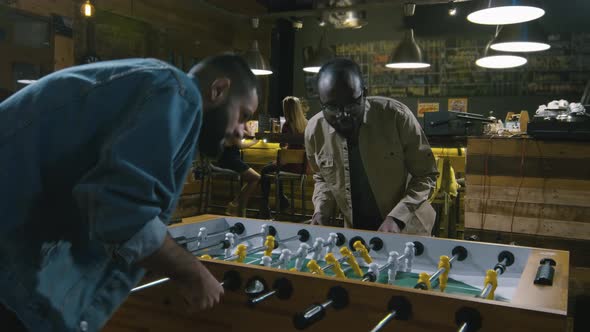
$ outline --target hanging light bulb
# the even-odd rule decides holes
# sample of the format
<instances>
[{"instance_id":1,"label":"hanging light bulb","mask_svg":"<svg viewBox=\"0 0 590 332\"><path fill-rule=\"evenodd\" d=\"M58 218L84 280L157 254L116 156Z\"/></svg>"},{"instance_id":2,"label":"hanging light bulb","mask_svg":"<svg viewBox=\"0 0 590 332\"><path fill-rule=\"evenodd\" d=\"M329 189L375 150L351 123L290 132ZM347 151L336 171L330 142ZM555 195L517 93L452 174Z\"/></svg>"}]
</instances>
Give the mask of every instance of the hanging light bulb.
<instances>
[{"instance_id":1,"label":"hanging light bulb","mask_svg":"<svg viewBox=\"0 0 590 332\"><path fill-rule=\"evenodd\" d=\"M527 63L527 59L521 56L505 53L498 52L494 50L490 47L493 41L493 40L487 44L482 57L476 60L476 65L480 67L491 69L503 69L519 67L524 65Z\"/></svg>"},{"instance_id":2,"label":"hanging light bulb","mask_svg":"<svg viewBox=\"0 0 590 332\"><path fill-rule=\"evenodd\" d=\"M245 53L244 57L249 66L254 74L258 76L265 75L269 75L273 73L268 63L261 53L258 47L258 41L253 39L250 49Z\"/></svg>"},{"instance_id":3,"label":"hanging light bulb","mask_svg":"<svg viewBox=\"0 0 590 332\"><path fill-rule=\"evenodd\" d=\"M540 18L546 13L542 8L533 5L529 5L530 1L522 0L485 0L486 5L482 8L473 12L466 17L471 22L478 24L491 25L502 25L520 23L531 21Z\"/></svg>"},{"instance_id":4,"label":"hanging light bulb","mask_svg":"<svg viewBox=\"0 0 590 332\"><path fill-rule=\"evenodd\" d=\"M454 0L450 0L448 4L448 12L449 16L456 16L458 12L457 8L454 3Z\"/></svg>"},{"instance_id":5,"label":"hanging light bulb","mask_svg":"<svg viewBox=\"0 0 590 332\"><path fill-rule=\"evenodd\" d=\"M83 16L88 18L94 16L95 12L95 8L90 1L91 0L86 0L86 2L82 4L81 8L81 12Z\"/></svg>"},{"instance_id":6,"label":"hanging light bulb","mask_svg":"<svg viewBox=\"0 0 590 332\"><path fill-rule=\"evenodd\" d=\"M501 26L500 25L498 34L490 46L493 50L507 52L534 52L547 50L551 47L546 41L546 37L541 28L539 21Z\"/></svg>"},{"instance_id":7,"label":"hanging light bulb","mask_svg":"<svg viewBox=\"0 0 590 332\"><path fill-rule=\"evenodd\" d=\"M250 49L244 54L244 58L248 64L254 74L258 76L263 75L269 75L273 73L269 65L267 60L264 58L259 49L257 40L253 40ZM251 22L254 29L258 29L259 22L258 18L253 18Z\"/></svg>"},{"instance_id":8,"label":"hanging light bulb","mask_svg":"<svg viewBox=\"0 0 590 332\"><path fill-rule=\"evenodd\" d=\"M312 55L306 63L303 69L305 72L314 73L318 73L322 65L330 59L334 58L334 54L331 48L325 45L325 34L321 38L317 50L314 51Z\"/></svg>"},{"instance_id":9,"label":"hanging light bulb","mask_svg":"<svg viewBox=\"0 0 590 332\"><path fill-rule=\"evenodd\" d=\"M414 37L414 33L413 29L408 29L405 33L404 39L401 42L391 53L390 60L385 66L389 68L400 69L412 69L427 68L431 65L425 61L421 48L417 43ZM406 3L404 6L404 13L406 17L413 16L416 4L411 3Z\"/></svg>"}]
</instances>

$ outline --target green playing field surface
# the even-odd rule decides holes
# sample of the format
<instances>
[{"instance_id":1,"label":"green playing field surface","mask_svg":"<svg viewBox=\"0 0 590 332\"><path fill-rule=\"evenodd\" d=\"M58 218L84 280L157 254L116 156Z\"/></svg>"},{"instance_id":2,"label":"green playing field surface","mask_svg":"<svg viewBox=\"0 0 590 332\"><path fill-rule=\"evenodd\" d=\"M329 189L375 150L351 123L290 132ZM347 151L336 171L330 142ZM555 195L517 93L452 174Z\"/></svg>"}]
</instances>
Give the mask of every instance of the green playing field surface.
<instances>
[{"instance_id":1,"label":"green playing field surface","mask_svg":"<svg viewBox=\"0 0 590 332\"><path fill-rule=\"evenodd\" d=\"M475 296L481 293L481 289L453 279L451 274L448 280L445 292L451 294L460 294L470 296ZM396 279L394 285L404 287L412 288L416 285L418 278L418 273L397 272ZM246 257L244 263L249 264L255 264L260 265L262 254L251 254ZM342 266L345 272L346 277L350 279L363 279L353 272L345 262ZM385 270L380 275L377 282L382 283L387 283L387 271ZM279 259L279 254L272 254L272 266L276 266L275 262ZM438 287L438 281L433 281L432 286L434 287L432 291L441 291ZM336 275L332 272L332 268L329 268L324 271L326 275L331 276ZM306 267L308 260L306 260L301 271L306 272L308 271ZM290 263L289 268L293 268L295 264L294 258ZM364 274L367 272L368 268L360 266ZM319 262L320 267L323 267L327 264L324 262ZM222 255L214 258L223 259Z\"/></svg>"}]
</instances>

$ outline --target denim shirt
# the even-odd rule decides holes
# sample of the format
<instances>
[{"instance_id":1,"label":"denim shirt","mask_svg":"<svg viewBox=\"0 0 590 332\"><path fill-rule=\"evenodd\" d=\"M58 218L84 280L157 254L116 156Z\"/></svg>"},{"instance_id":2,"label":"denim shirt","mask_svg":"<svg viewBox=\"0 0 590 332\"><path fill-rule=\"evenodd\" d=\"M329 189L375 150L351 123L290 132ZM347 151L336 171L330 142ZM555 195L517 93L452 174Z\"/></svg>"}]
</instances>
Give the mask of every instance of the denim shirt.
<instances>
[{"instance_id":1,"label":"denim shirt","mask_svg":"<svg viewBox=\"0 0 590 332\"><path fill-rule=\"evenodd\" d=\"M51 74L15 94L0 105L0 304L14 311L30 331L98 331L143 276L144 271L134 263L149 255L161 246L167 232L166 225L179 195L196 151L196 143L200 129L202 105L196 81L172 66L155 59L128 59L74 67Z\"/></svg>"}]
</instances>

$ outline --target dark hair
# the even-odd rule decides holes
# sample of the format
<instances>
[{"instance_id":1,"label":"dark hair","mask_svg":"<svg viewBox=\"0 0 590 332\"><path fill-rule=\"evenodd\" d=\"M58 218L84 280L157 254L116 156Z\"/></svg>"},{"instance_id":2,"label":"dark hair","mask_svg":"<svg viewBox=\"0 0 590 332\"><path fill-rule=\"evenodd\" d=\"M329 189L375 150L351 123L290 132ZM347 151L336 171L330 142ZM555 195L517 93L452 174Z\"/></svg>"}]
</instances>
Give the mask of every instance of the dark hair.
<instances>
[{"instance_id":1,"label":"dark hair","mask_svg":"<svg viewBox=\"0 0 590 332\"><path fill-rule=\"evenodd\" d=\"M322 76L327 73L335 74L340 73L351 73L357 76L361 79L361 84L364 85L362 72L358 64L352 60L345 58L335 58L330 60L323 64L319 71L317 77L318 82Z\"/></svg>"},{"instance_id":2,"label":"dark hair","mask_svg":"<svg viewBox=\"0 0 590 332\"><path fill-rule=\"evenodd\" d=\"M238 55L232 54L223 54L219 55L207 57L191 68L188 74L191 77L197 77L201 89L209 86L217 79L222 77L227 78L231 81L230 92L230 96L235 97L239 97L251 92L253 90L258 88L258 83L256 77L244 59Z\"/></svg>"}]
</instances>

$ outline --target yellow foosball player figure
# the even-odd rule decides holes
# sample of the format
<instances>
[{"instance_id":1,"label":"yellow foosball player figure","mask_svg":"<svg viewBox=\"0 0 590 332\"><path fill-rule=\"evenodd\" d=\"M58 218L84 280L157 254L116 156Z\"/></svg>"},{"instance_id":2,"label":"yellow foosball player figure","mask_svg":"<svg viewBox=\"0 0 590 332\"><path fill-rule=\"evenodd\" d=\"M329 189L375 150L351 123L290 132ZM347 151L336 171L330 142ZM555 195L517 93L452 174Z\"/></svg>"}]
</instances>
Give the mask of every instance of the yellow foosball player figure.
<instances>
[{"instance_id":1,"label":"yellow foosball player figure","mask_svg":"<svg viewBox=\"0 0 590 332\"><path fill-rule=\"evenodd\" d=\"M419 275L417 285L416 284L415 288L426 290L430 290L432 288L429 274L425 272L420 272Z\"/></svg>"},{"instance_id":2,"label":"yellow foosball player figure","mask_svg":"<svg viewBox=\"0 0 590 332\"><path fill-rule=\"evenodd\" d=\"M491 299L492 301L495 297L495 294L494 294L497 287L497 273L494 269L490 269L486 271L486 276L484 280L484 288L488 286L489 283L492 287L486 299Z\"/></svg>"},{"instance_id":3,"label":"yellow foosball player figure","mask_svg":"<svg viewBox=\"0 0 590 332\"><path fill-rule=\"evenodd\" d=\"M275 246L275 240L274 236L270 235L269 234L266 238L264 245L265 247L266 245L266 249L264 253L264 256L271 256Z\"/></svg>"},{"instance_id":4,"label":"yellow foosball player figure","mask_svg":"<svg viewBox=\"0 0 590 332\"><path fill-rule=\"evenodd\" d=\"M314 274L323 275L324 275L324 272L318 264L317 261L312 259L307 263L307 267L310 272Z\"/></svg>"},{"instance_id":5,"label":"yellow foosball player figure","mask_svg":"<svg viewBox=\"0 0 590 332\"><path fill-rule=\"evenodd\" d=\"M332 265L332 270L335 274L337 278L346 278L346 277L343 271L339 262L334 256L332 253L328 253L327 255L326 253L325 259L326 263Z\"/></svg>"},{"instance_id":6,"label":"yellow foosball player figure","mask_svg":"<svg viewBox=\"0 0 590 332\"><path fill-rule=\"evenodd\" d=\"M345 256L347 262L351 267L354 272L357 276L362 277L363 273L356 259L351 251L346 247L342 247L341 249L340 247L340 252L344 258Z\"/></svg>"},{"instance_id":7,"label":"yellow foosball player figure","mask_svg":"<svg viewBox=\"0 0 590 332\"><path fill-rule=\"evenodd\" d=\"M247 246L243 244L239 244L236 248L235 255L239 257L237 259L236 261L240 263L243 263L246 257L247 253Z\"/></svg>"},{"instance_id":8,"label":"yellow foosball player figure","mask_svg":"<svg viewBox=\"0 0 590 332\"><path fill-rule=\"evenodd\" d=\"M444 256L440 256L440 260L438 266L439 269L444 268L444 271L440 274L439 279L439 285L441 292L444 292L446 288L448 279L449 272L451 268L450 265L450 260L448 256L442 255Z\"/></svg>"},{"instance_id":9,"label":"yellow foosball player figure","mask_svg":"<svg viewBox=\"0 0 590 332\"><path fill-rule=\"evenodd\" d=\"M372 259L368 252L368 251L364 244L360 241L356 241L355 243L354 241L353 248L357 251L358 251L360 255L367 264L368 264L372 263Z\"/></svg>"}]
</instances>

